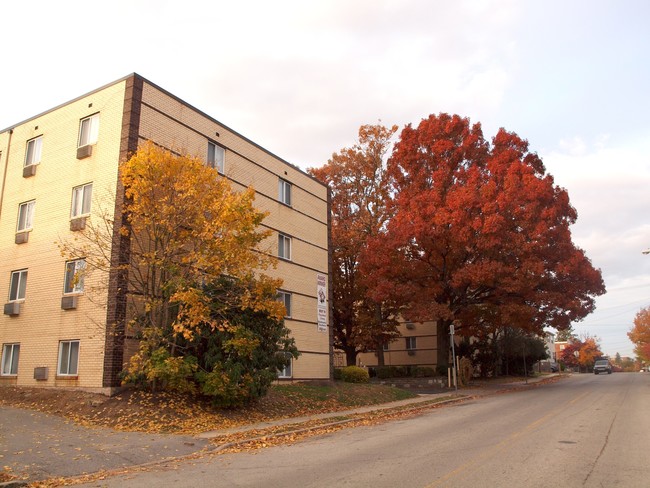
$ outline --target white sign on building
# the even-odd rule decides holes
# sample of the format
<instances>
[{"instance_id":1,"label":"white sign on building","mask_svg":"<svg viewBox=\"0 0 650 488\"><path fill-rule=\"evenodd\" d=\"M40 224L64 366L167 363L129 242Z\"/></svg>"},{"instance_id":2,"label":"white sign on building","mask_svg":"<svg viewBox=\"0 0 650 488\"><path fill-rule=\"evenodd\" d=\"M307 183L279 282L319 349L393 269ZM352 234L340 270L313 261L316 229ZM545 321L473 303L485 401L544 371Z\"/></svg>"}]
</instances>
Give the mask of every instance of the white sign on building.
<instances>
[{"instance_id":1,"label":"white sign on building","mask_svg":"<svg viewBox=\"0 0 650 488\"><path fill-rule=\"evenodd\" d=\"M317 329L320 332L327 332L327 280L326 276L322 274L317 274L317 318L318 322Z\"/></svg>"}]
</instances>

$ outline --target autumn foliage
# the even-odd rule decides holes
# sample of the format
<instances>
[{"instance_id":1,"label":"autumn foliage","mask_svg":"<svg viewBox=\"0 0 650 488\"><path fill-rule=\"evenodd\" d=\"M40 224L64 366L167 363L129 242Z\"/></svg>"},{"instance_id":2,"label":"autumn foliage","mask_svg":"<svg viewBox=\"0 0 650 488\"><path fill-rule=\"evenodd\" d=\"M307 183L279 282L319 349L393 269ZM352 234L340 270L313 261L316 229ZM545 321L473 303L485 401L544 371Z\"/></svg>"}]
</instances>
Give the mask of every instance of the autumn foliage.
<instances>
[{"instance_id":1,"label":"autumn foliage","mask_svg":"<svg viewBox=\"0 0 650 488\"><path fill-rule=\"evenodd\" d=\"M635 353L642 361L650 361L650 306L642 309L636 314L634 321L634 327L628 332L628 336L635 346Z\"/></svg>"},{"instance_id":2,"label":"autumn foliage","mask_svg":"<svg viewBox=\"0 0 650 488\"><path fill-rule=\"evenodd\" d=\"M281 282L263 273L275 264L275 258L261 246L270 233L260 225L267 214L254 208L255 191L251 188L235 191L227 180L198 158L174 153L148 142L120 167L120 179L125 189L124 218L118 233L129 243L128 260L117 268L126 276L129 301L128 334L139 338L140 350L131 358L124 380L162 389L211 395L222 405L243 403L263 393L287 359L283 351L295 356L297 352L283 324L284 307L275 297ZM85 238L61 244L65 255L86 258L88 271L101 270L111 273L117 272L109 260L113 221L107 218L100 222L91 222L81 235ZM251 328L241 316L251 317ZM209 335L214 339L208 346L205 342Z\"/></svg>"},{"instance_id":3,"label":"autumn foliage","mask_svg":"<svg viewBox=\"0 0 650 488\"><path fill-rule=\"evenodd\" d=\"M396 328L396 306L389 296L375 301L369 295L368 290L374 277L363 274L360 270L362 255L369 239L378 235L388 219L387 208L389 186L385 171L385 157L390 147L391 139L398 126L387 128L380 125L364 125L359 130L358 144L334 154L327 164L320 168L309 170L312 175L329 185L331 193L331 244L333 268L333 295L334 307L332 321L335 348L345 352L348 365L355 365L358 352L372 350L382 351L382 346L398 335Z\"/></svg>"},{"instance_id":4,"label":"autumn foliage","mask_svg":"<svg viewBox=\"0 0 650 488\"><path fill-rule=\"evenodd\" d=\"M592 337L587 337L582 340L575 338L568 344L562 352L561 359L562 363L569 367L576 367L582 370L587 371L592 368L596 360L603 356L596 338Z\"/></svg>"},{"instance_id":5,"label":"autumn foliage","mask_svg":"<svg viewBox=\"0 0 650 488\"><path fill-rule=\"evenodd\" d=\"M584 252L572 243L570 227L578 218L565 189L557 187L538 156L529 151L527 142L515 134L501 129L490 143L484 139L480 125L455 115L441 114L422 120L418 127L405 126L388 162L387 173L390 183L388 209L390 218L376 236L371 236L361 258L362 272L371 278L369 297L378 302L393 300L405 306L411 320L438 320L438 364L447 364L449 324L455 323L457 332L467 336L485 327L511 326L539 333L547 326L565 329L594 310L594 298L605 291L600 271L594 268Z\"/></svg>"}]
</instances>

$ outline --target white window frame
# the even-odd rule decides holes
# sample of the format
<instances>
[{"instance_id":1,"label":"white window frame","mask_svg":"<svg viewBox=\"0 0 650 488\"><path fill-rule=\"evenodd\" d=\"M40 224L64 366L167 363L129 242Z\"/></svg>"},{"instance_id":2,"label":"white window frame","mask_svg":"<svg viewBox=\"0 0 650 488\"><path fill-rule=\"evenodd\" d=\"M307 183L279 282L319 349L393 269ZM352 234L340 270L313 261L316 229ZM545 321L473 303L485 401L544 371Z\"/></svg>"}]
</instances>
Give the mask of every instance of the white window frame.
<instances>
[{"instance_id":1,"label":"white window frame","mask_svg":"<svg viewBox=\"0 0 650 488\"><path fill-rule=\"evenodd\" d=\"M290 318L291 316L292 298L292 293L283 291L278 291L277 296L279 301L283 303L285 307L286 311L285 319L286 318Z\"/></svg>"},{"instance_id":2,"label":"white window frame","mask_svg":"<svg viewBox=\"0 0 650 488\"><path fill-rule=\"evenodd\" d=\"M224 174L225 164L225 148L215 143L208 141L208 147L207 162L208 166L217 169L218 173Z\"/></svg>"},{"instance_id":3,"label":"white window frame","mask_svg":"<svg viewBox=\"0 0 650 488\"><path fill-rule=\"evenodd\" d=\"M57 366L57 376L78 376L78 371L80 342L80 340L67 340L59 342L59 352Z\"/></svg>"},{"instance_id":4,"label":"white window frame","mask_svg":"<svg viewBox=\"0 0 650 488\"><path fill-rule=\"evenodd\" d=\"M280 202L288 206L292 205L291 200L292 202L292 184L286 180L280 178L279 181L278 197Z\"/></svg>"},{"instance_id":5,"label":"white window frame","mask_svg":"<svg viewBox=\"0 0 650 488\"><path fill-rule=\"evenodd\" d=\"M291 256L292 238L283 234L278 234L278 257L287 260L291 260Z\"/></svg>"},{"instance_id":6,"label":"white window frame","mask_svg":"<svg viewBox=\"0 0 650 488\"><path fill-rule=\"evenodd\" d=\"M284 355L289 358L289 364L282 369L278 370L278 378L285 379L289 379L293 377L293 356L289 353L284 353Z\"/></svg>"},{"instance_id":7,"label":"white window frame","mask_svg":"<svg viewBox=\"0 0 650 488\"><path fill-rule=\"evenodd\" d=\"M78 147L82 147L95 144L98 140L99 124L99 113L95 114L80 120L79 129Z\"/></svg>"},{"instance_id":8,"label":"white window frame","mask_svg":"<svg viewBox=\"0 0 650 488\"><path fill-rule=\"evenodd\" d=\"M77 260L67 261L65 266L64 285L64 294L69 295L69 294L82 293L84 290L84 272L86 268L86 259L75 259Z\"/></svg>"},{"instance_id":9,"label":"white window frame","mask_svg":"<svg viewBox=\"0 0 650 488\"><path fill-rule=\"evenodd\" d=\"M3 344L2 357L2 363L1 376L16 376L18 373L18 367L20 348L20 343L11 343L9 344Z\"/></svg>"},{"instance_id":10,"label":"white window frame","mask_svg":"<svg viewBox=\"0 0 650 488\"><path fill-rule=\"evenodd\" d=\"M27 141L24 165L25 167L37 164L39 164L41 160L42 150L42 135Z\"/></svg>"},{"instance_id":11,"label":"white window frame","mask_svg":"<svg viewBox=\"0 0 650 488\"><path fill-rule=\"evenodd\" d=\"M417 337L413 336L411 336L405 338L406 342L406 349L410 351L411 350L416 350L417 348Z\"/></svg>"},{"instance_id":12,"label":"white window frame","mask_svg":"<svg viewBox=\"0 0 650 488\"><path fill-rule=\"evenodd\" d=\"M71 218L75 218L89 215L91 210L92 198L92 183L88 183L73 188L72 192L71 213Z\"/></svg>"},{"instance_id":13,"label":"white window frame","mask_svg":"<svg viewBox=\"0 0 650 488\"><path fill-rule=\"evenodd\" d=\"M33 225L33 220L35 204L35 199L27 202L21 203L19 206L17 222L17 232L23 232L31 230Z\"/></svg>"},{"instance_id":14,"label":"white window frame","mask_svg":"<svg viewBox=\"0 0 650 488\"><path fill-rule=\"evenodd\" d=\"M382 346L383 351L389 351L389 343L384 343Z\"/></svg>"},{"instance_id":15,"label":"white window frame","mask_svg":"<svg viewBox=\"0 0 650 488\"><path fill-rule=\"evenodd\" d=\"M9 302L13 302L24 301L25 297L27 277L28 273L27 269L11 271L9 293Z\"/></svg>"}]
</instances>

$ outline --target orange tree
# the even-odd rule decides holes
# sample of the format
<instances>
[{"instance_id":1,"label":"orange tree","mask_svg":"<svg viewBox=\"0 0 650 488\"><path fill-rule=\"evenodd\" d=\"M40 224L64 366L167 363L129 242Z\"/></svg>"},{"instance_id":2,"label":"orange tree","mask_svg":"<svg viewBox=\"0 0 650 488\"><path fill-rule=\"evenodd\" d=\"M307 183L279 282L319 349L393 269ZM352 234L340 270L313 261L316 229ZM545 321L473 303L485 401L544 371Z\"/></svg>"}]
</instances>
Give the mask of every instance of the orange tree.
<instances>
[{"instance_id":1,"label":"orange tree","mask_svg":"<svg viewBox=\"0 0 650 488\"><path fill-rule=\"evenodd\" d=\"M385 172L385 157L390 145L391 138L397 130L397 125L389 128L379 125L364 125L359 128L359 142L351 148L345 148L333 155L326 165L308 170L312 175L329 185L331 193L331 242L333 269L333 315L332 319L334 347L345 352L347 365L355 365L358 352L376 350L379 356L379 365L383 364L383 345L398 335L396 328L394 303L388 298L379 301L371 299L368 294L369 282L374 277L362 274L360 268L362 253L369 239L377 235L388 219L386 208L389 188Z\"/></svg>"},{"instance_id":2,"label":"orange tree","mask_svg":"<svg viewBox=\"0 0 650 488\"><path fill-rule=\"evenodd\" d=\"M635 354L644 361L650 361L650 306L642 309L636 314L634 321L634 327L628 332L628 336L635 346Z\"/></svg>"},{"instance_id":3,"label":"orange tree","mask_svg":"<svg viewBox=\"0 0 650 488\"><path fill-rule=\"evenodd\" d=\"M410 125L404 128L387 165L391 186L389 208L391 218L377 236L370 238L362 259L365 274L372 277L371 297L379 302L390 298L406 306L411 320L438 320L438 365L448 364L449 326L454 322L459 333L469 336L485 325L518 327L539 334L547 325L562 331L594 310L594 298L605 291L600 271L594 268L584 252L572 243L570 227L578 218L565 189L557 187L538 156L528 151L528 143L515 134L501 129L490 143L485 140L480 126L456 115L430 115L415 128Z\"/></svg>"},{"instance_id":4,"label":"orange tree","mask_svg":"<svg viewBox=\"0 0 650 488\"><path fill-rule=\"evenodd\" d=\"M562 353L561 360L566 366L579 368L587 371L592 368L596 360L603 356L596 338L588 337L583 340L575 339L566 346Z\"/></svg>"}]
</instances>

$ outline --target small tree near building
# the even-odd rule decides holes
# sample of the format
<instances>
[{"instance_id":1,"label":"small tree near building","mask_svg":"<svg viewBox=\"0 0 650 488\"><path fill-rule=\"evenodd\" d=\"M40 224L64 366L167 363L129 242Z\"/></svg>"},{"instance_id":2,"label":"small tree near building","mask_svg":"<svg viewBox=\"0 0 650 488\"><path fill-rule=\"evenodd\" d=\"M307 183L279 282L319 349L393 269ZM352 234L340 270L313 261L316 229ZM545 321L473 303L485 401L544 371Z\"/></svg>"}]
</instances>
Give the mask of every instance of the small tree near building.
<instances>
[{"instance_id":1,"label":"small tree near building","mask_svg":"<svg viewBox=\"0 0 650 488\"><path fill-rule=\"evenodd\" d=\"M120 169L120 180L125 189L123 216L117 215L117 222L106 216L90 222L74 239L60 242L62 253L69 258L86 258L86 272L121 273L125 280L126 294L129 300L129 334L140 337L140 348L128 366L126 378L132 380L137 378L149 386L192 392L198 389L219 399L220 403L240 404L264 393L268 380L253 380L259 368L266 369L266 375L277 373L276 368L286 362L260 361L255 359L256 350L262 349L272 357L284 351L295 356L286 328L280 327L285 309L274 297L282 282L265 275L264 271L275 265L275 258L264 245L271 233L259 227L266 215L253 206L255 190L234 191L228 181L198 158L177 154L147 142ZM116 224L128 247L127 260L117 266L111 260L113 228ZM210 347L202 348L197 345L212 332L218 340ZM107 333L125 333L118 328ZM258 319L267 325L257 326Z\"/></svg>"}]
</instances>

